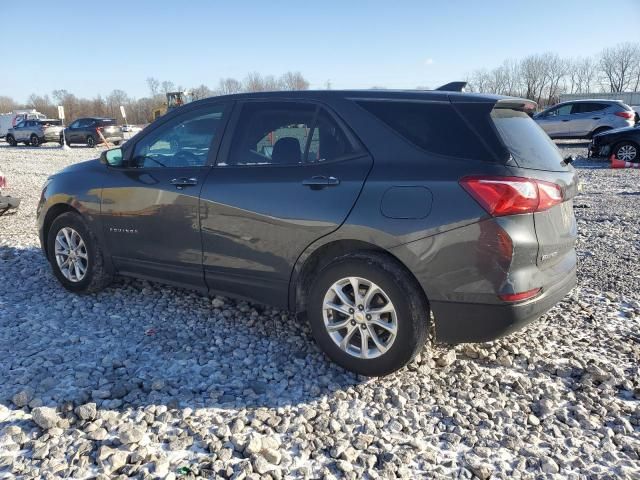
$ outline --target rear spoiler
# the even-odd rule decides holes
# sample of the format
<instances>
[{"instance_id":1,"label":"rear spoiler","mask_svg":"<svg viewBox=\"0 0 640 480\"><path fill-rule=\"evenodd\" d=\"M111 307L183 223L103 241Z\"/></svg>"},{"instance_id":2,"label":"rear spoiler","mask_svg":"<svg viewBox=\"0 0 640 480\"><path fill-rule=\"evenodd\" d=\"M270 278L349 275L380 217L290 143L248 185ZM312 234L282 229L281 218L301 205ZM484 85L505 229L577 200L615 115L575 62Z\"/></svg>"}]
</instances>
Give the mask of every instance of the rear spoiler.
<instances>
[{"instance_id":1,"label":"rear spoiler","mask_svg":"<svg viewBox=\"0 0 640 480\"><path fill-rule=\"evenodd\" d=\"M531 114L535 112L537 107L537 103L531 100L512 97L506 97L508 98L503 98L497 101L494 107L495 108L509 109L521 111Z\"/></svg>"},{"instance_id":2,"label":"rear spoiler","mask_svg":"<svg viewBox=\"0 0 640 480\"><path fill-rule=\"evenodd\" d=\"M468 82L461 81L457 81L455 82L451 82L441 86L436 89L436 91L458 92L462 92L465 87L466 87L467 83Z\"/></svg>"}]
</instances>

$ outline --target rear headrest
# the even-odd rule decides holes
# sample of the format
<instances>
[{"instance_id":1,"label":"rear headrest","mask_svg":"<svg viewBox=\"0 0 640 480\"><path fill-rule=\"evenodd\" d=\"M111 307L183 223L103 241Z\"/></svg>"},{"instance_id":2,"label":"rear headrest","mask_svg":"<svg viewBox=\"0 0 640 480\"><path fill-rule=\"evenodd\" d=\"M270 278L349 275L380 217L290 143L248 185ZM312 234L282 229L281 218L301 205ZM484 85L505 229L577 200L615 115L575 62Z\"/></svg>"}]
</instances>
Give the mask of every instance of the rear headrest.
<instances>
[{"instance_id":1,"label":"rear headrest","mask_svg":"<svg viewBox=\"0 0 640 480\"><path fill-rule=\"evenodd\" d=\"M299 140L293 137L284 137L277 140L273 147L271 158L273 164L295 164L301 162L301 149Z\"/></svg>"}]
</instances>

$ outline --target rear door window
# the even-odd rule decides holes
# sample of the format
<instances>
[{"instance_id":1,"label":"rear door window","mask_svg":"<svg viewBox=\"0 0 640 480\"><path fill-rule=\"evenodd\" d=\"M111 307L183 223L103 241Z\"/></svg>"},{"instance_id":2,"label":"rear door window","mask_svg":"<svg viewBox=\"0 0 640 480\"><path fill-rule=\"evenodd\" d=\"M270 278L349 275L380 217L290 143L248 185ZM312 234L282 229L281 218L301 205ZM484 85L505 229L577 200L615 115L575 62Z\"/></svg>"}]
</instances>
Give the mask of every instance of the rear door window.
<instances>
[{"instance_id":1,"label":"rear door window","mask_svg":"<svg viewBox=\"0 0 640 480\"><path fill-rule=\"evenodd\" d=\"M233 137L227 161L218 163L219 166L295 165L336 160L357 151L344 132L332 117L323 109L313 103L279 101L281 102L249 102L242 106Z\"/></svg>"},{"instance_id":2,"label":"rear door window","mask_svg":"<svg viewBox=\"0 0 640 480\"><path fill-rule=\"evenodd\" d=\"M582 103L575 103L572 110L572 114L581 113L587 113L599 111L607 107L605 105L600 103L590 102L586 102Z\"/></svg>"},{"instance_id":3,"label":"rear door window","mask_svg":"<svg viewBox=\"0 0 640 480\"><path fill-rule=\"evenodd\" d=\"M450 157L479 160L494 160L491 155L467 124L448 102L383 101L376 100L356 101L363 108L385 124L406 140L422 150Z\"/></svg>"},{"instance_id":4,"label":"rear door window","mask_svg":"<svg viewBox=\"0 0 640 480\"><path fill-rule=\"evenodd\" d=\"M491 113L491 117L503 142L520 167L540 170L557 171L564 171L569 168L564 162L557 147L546 133L526 113L506 108L495 108Z\"/></svg>"}]
</instances>

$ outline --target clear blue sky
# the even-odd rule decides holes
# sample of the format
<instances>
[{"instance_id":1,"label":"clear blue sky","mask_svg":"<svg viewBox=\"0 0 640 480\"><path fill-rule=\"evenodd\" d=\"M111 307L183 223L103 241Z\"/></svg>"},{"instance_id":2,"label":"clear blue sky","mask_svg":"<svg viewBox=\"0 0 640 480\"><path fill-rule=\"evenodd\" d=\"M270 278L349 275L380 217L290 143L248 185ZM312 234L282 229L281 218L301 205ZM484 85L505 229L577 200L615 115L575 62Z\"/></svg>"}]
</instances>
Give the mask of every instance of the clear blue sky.
<instances>
[{"instance_id":1,"label":"clear blue sky","mask_svg":"<svg viewBox=\"0 0 640 480\"><path fill-rule=\"evenodd\" d=\"M289 70L300 70L314 88L323 88L329 79L333 88L365 88L376 86L395 88L433 87L462 78L475 69L496 66L504 60L552 50L563 56L587 56L622 41L640 41L640 0L596 0L370 1L254 1L222 2L199 0L114 0L93 2L70 0L3 1L0 28L4 40L3 59L0 65L0 93L24 102L30 93L42 94L63 88L79 96L105 95L117 87L137 98L148 94L146 78L151 76L190 88L203 83L214 89L221 77L235 77L242 80L249 71L278 75Z\"/></svg>"}]
</instances>

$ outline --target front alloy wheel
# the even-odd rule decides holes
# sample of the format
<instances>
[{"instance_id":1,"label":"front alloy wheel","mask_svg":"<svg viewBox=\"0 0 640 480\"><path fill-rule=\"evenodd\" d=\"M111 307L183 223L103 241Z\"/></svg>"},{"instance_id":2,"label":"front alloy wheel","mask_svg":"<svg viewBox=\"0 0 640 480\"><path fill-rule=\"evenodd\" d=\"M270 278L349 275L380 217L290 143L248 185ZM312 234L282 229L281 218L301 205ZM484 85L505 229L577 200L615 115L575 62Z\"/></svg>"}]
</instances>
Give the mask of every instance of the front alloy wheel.
<instances>
[{"instance_id":1,"label":"front alloy wheel","mask_svg":"<svg viewBox=\"0 0 640 480\"><path fill-rule=\"evenodd\" d=\"M330 337L339 348L349 355L362 359L370 359L378 357L386 353L393 344L397 335L397 312L388 295L376 284L366 279L357 277L348 277L335 282L325 293L323 315L325 327Z\"/></svg>"},{"instance_id":2,"label":"front alloy wheel","mask_svg":"<svg viewBox=\"0 0 640 480\"><path fill-rule=\"evenodd\" d=\"M84 241L78 232L72 228L68 227L64 227L57 232L55 243L55 258L59 269L63 276L68 280L75 283L82 281L87 273L89 260L87 249Z\"/></svg>"},{"instance_id":3,"label":"front alloy wheel","mask_svg":"<svg viewBox=\"0 0 640 480\"><path fill-rule=\"evenodd\" d=\"M617 148L616 154L616 158L623 161L628 162L636 162L639 160L638 155L638 147L631 143L624 143Z\"/></svg>"}]
</instances>

